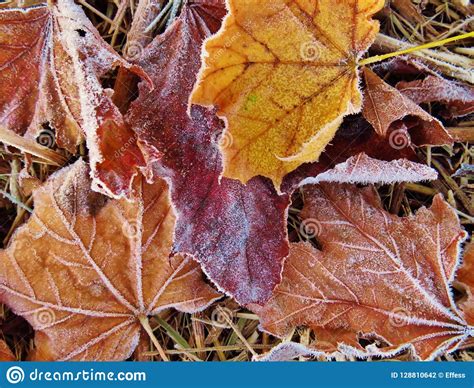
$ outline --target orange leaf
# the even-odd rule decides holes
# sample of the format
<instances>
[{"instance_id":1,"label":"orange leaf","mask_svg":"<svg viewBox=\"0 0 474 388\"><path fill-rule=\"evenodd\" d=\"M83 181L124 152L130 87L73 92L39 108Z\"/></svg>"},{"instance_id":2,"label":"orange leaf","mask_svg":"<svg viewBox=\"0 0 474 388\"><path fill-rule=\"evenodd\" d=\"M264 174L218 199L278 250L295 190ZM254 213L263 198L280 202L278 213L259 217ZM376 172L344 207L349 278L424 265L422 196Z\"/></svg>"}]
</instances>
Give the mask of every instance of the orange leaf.
<instances>
[{"instance_id":1,"label":"orange leaf","mask_svg":"<svg viewBox=\"0 0 474 388\"><path fill-rule=\"evenodd\" d=\"M227 127L224 136L233 140L225 148L221 146L224 158L224 176L238 179L245 183L257 174L271 178L276 186L280 186L283 177L303 163L315 161L334 136L345 115L360 111L361 106L357 62L370 45L378 32L379 24L370 17L384 5L383 0L352 0L335 2L331 0L265 0L228 0L229 12L219 33L205 42L203 63L197 84L191 98L191 103L217 107L219 116L226 119Z\"/></svg>"},{"instance_id":2,"label":"orange leaf","mask_svg":"<svg viewBox=\"0 0 474 388\"><path fill-rule=\"evenodd\" d=\"M252 308L260 315L263 329L282 337L296 326L305 325L314 329L317 341L311 349L333 356L338 352L363 357L374 355L388 356L410 347L420 359L431 359L443 351L450 352L474 333L473 321L467 323L462 313L454 303L450 288L459 260L459 246L465 234L453 209L439 196L435 197L432 207L420 209L415 216L401 218L383 211L376 190L370 188L360 189L349 185L320 184L305 191L306 204L301 214L306 235L310 233L323 245L320 252L308 243L294 243L285 265L282 283L276 288L273 298L262 308ZM378 345L364 348L359 339L377 340Z\"/></svg>"},{"instance_id":3,"label":"orange leaf","mask_svg":"<svg viewBox=\"0 0 474 388\"><path fill-rule=\"evenodd\" d=\"M394 147L399 149L405 147L411 143L421 146L426 145L438 145L451 144L453 140L441 123L441 122L429 114L395 88L389 85L368 68L364 68L364 76L366 84L363 114L380 136L388 137L390 142Z\"/></svg>"},{"instance_id":4,"label":"orange leaf","mask_svg":"<svg viewBox=\"0 0 474 388\"><path fill-rule=\"evenodd\" d=\"M4 340L0 340L0 362L4 362L15 361L15 358L9 347Z\"/></svg>"},{"instance_id":5,"label":"orange leaf","mask_svg":"<svg viewBox=\"0 0 474 388\"><path fill-rule=\"evenodd\" d=\"M449 118L466 116L474 112L474 87L450 81L439 76L429 75L423 80L419 79L407 82L403 81L399 82L396 87L403 95L409 98L417 104L433 102L440 102L447 107L442 113L443 116Z\"/></svg>"},{"instance_id":6,"label":"orange leaf","mask_svg":"<svg viewBox=\"0 0 474 388\"><path fill-rule=\"evenodd\" d=\"M146 78L142 70L127 63L104 41L78 5L71 0L62 0L49 7L43 5L22 10L8 9L0 11L0 101L0 124L17 133L33 139L37 138L43 145L52 146L54 142L74 153L85 137L89 149L94 186L106 194L118 197L129 194L132 178L137 173L136 168L144 163L132 131L127 126L118 108L113 104L108 92L101 87L100 78L117 66L126 67Z\"/></svg>"},{"instance_id":7,"label":"orange leaf","mask_svg":"<svg viewBox=\"0 0 474 388\"><path fill-rule=\"evenodd\" d=\"M460 306L468 317L469 316L472 321L474 321L474 243L470 242L467 246L465 250L463 260L463 264L460 269L457 275L457 279L466 289L467 295L467 299L461 302Z\"/></svg>"},{"instance_id":8,"label":"orange leaf","mask_svg":"<svg viewBox=\"0 0 474 388\"><path fill-rule=\"evenodd\" d=\"M188 256L175 256L170 259L175 218L168 196L168 189L163 180L151 185L143 183L137 184L134 202L110 200L90 190L89 167L81 160L70 167L63 169L51 177L44 186L34 193L35 210L27 224L17 230L8 248L0 253L0 287L3 301L31 324L36 331L36 360L123 360L129 357L136 346L140 335L140 320L171 306L188 313L203 309L220 295L203 281L200 267Z\"/></svg>"}]
</instances>

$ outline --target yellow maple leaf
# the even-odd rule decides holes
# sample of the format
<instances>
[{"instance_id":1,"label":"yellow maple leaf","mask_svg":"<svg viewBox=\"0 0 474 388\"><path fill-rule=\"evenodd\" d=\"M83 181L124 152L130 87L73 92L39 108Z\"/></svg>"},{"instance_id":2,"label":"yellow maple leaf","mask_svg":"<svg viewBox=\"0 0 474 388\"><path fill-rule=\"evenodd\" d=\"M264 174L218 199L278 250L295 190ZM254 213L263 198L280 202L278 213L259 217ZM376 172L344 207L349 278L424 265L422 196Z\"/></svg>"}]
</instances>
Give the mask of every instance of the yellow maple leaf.
<instances>
[{"instance_id":1,"label":"yellow maple leaf","mask_svg":"<svg viewBox=\"0 0 474 388\"><path fill-rule=\"evenodd\" d=\"M361 99L357 62L372 43L379 29L379 24L370 17L384 5L384 0L227 0L228 14L220 31L205 43L202 68L189 102L206 106L216 106L220 117L225 119L227 127L220 145L224 158L224 176L238 179L245 183L254 176L261 175L271 178L276 186L280 186L283 177L303 163L315 161L335 134L345 115L361 111Z\"/></svg>"}]
</instances>

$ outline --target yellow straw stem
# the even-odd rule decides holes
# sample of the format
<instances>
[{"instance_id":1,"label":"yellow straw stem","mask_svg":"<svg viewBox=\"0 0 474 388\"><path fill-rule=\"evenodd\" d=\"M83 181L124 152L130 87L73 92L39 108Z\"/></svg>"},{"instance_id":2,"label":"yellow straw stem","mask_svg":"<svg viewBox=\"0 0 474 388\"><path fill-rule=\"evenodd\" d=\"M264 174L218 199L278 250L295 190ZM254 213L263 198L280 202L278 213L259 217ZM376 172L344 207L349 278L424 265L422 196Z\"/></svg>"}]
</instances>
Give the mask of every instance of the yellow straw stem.
<instances>
[{"instance_id":1,"label":"yellow straw stem","mask_svg":"<svg viewBox=\"0 0 474 388\"><path fill-rule=\"evenodd\" d=\"M155 346L159 354L163 361L170 361L155 335L154 334L153 330L151 327L147 316L139 316L138 318L141 324L145 331L149 336L152 342Z\"/></svg>"},{"instance_id":2,"label":"yellow straw stem","mask_svg":"<svg viewBox=\"0 0 474 388\"><path fill-rule=\"evenodd\" d=\"M463 34L452 37L438 41L432 42L425 44L417 46L411 47L407 49L385 54L371 57L362 60L357 64L360 66L376 63L387 59L406 54L425 49L428 49L442 46L448 43L460 40L469 38L474 37L474 31L472 32Z\"/></svg>"}]
</instances>

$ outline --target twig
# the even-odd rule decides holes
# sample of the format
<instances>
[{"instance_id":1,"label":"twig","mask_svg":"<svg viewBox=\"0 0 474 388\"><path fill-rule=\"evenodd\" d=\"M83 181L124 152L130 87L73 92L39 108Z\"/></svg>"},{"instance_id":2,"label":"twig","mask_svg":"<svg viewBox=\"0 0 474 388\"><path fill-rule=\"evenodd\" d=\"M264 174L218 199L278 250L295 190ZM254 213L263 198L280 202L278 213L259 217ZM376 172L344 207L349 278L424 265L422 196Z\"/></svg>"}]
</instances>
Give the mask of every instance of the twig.
<instances>
[{"instance_id":1,"label":"twig","mask_svg":"<svg viewBox=\"0 0 474 388\"><path fill-rule=\"evenodd\" d=\"M115 23L114 21L104 14L89 4L84 0L77 0L78 2L79 3L86 8L87 8L95 14L107 22L111 25L114 25ZM120 31L124 33L127 33L127 31L120 27L119 26Z\"/></svg>"},{"instance_id":2,"label":"twig","mask_svg":"<svg viewBox=\"0 0 474 388\"><path fill-rule=\"evenodd\" d=\"M166 27L169 27L173 22L175 18L178 13L182 0L173 0L173 5L171 10L170 15L168 19Z\"/></svg>"}]
</instances>

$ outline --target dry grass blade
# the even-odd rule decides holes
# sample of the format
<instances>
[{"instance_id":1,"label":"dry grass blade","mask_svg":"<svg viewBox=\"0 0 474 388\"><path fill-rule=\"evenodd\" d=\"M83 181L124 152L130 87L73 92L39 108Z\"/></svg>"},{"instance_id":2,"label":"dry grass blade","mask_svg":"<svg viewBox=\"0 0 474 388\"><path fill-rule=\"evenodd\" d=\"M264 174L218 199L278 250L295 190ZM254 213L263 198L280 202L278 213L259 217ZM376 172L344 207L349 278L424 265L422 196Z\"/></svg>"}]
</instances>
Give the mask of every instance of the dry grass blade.
<instances>
[{"instance_id":1,"label":"dry grass blade","mask_svg":"<svg viewBox=\"0 0 474 388\"><path fill-rule=\"evenodd\" d=\"M409 54L418 57L435 67L448 76L470 83L474 83L474 74L472 68L472 61L468 58L459 54L447 53L438 50L428 49L419 51L415 51ZM383 34L378 34L374 44L374 46L379 48L381 51L386 52L400 51L412 48L416 46Z\"/></svg>"},{"instance_id":2,"label":"dry grass blade","mask_svg":"<svg viewBox=\"0 0 474 388\"><path fill-rule=\"evenodd\" d=\"M26 138L20 136L5 128L0 126L0 142L5 144L16 148L24 152L38 157L42 159L51 163L56 166L61 166L65 164L67 160L64 156L56 152L33 141Z\"/></svg>"}]
</instances>

